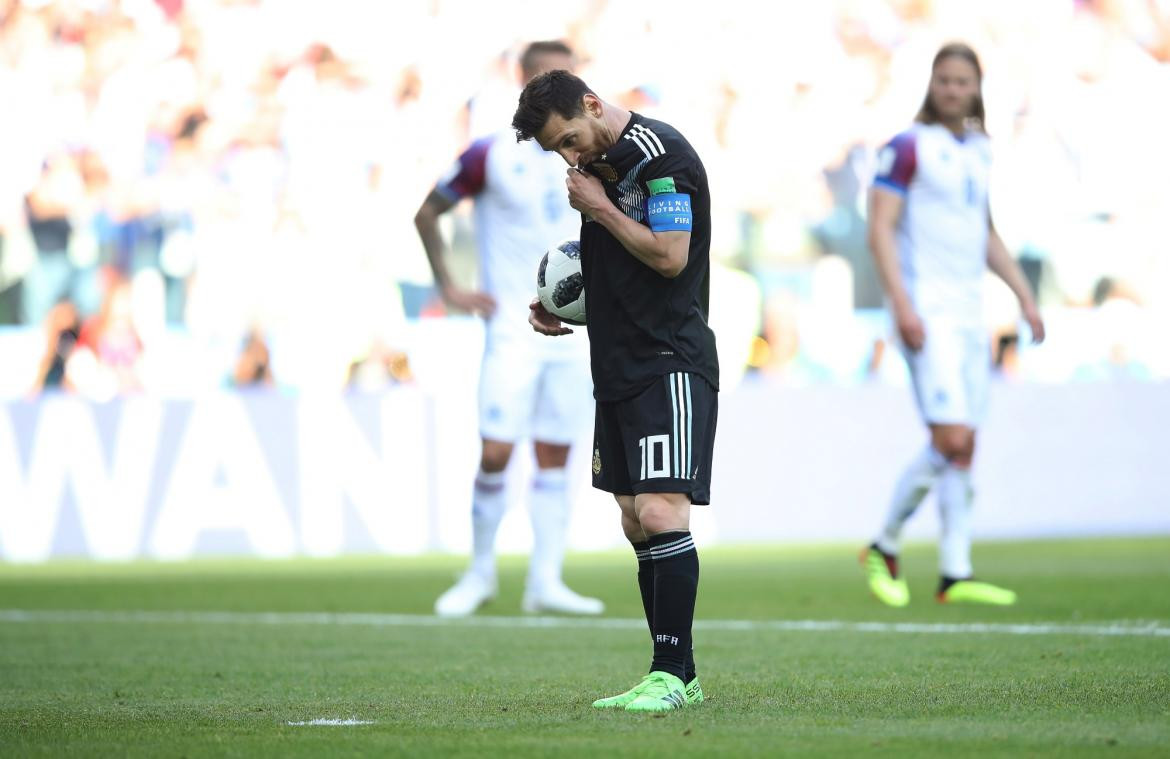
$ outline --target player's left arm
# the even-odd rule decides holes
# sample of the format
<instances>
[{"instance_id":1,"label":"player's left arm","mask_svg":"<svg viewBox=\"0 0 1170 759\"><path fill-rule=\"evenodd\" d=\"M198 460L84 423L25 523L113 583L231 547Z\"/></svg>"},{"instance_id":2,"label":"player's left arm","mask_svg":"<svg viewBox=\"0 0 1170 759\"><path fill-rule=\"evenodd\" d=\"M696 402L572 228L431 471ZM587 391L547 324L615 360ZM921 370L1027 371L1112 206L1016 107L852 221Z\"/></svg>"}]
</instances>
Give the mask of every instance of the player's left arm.
<instances>
[{"instance_id":1,"label":"player's left arm","mask_svg":"<svg viewBox=\"0 0 1170 759\"><path fill-rule=\"evenodd\" d=\"M996 230L989 215L988 221L989 229L987 259L989 269L1005 282L1019 300L1021 311L1031 330L1033 343L1041 343L1045 336L1045 328L1028 281L1017 261L1012 256Z\"/></svg>"},{"instance_id":2,"label":"player's left arm","mask_svg":"<svg viewBox=\"0 0 1170 759\"><path fill-rule=\"evenodd\" d=\"M599 179L574 169L569 169L567 182L570 203L573 208L586 214L613 234L628 252L662 276L675 279L686 267L689 259L692 219L689 193L679 192L669 193L670 201L665 200L667 195L650 195L648 226L644 226L625 215L606 195ZM665 177L673 182L673 177Z\"/></svg>"}]
</instances>

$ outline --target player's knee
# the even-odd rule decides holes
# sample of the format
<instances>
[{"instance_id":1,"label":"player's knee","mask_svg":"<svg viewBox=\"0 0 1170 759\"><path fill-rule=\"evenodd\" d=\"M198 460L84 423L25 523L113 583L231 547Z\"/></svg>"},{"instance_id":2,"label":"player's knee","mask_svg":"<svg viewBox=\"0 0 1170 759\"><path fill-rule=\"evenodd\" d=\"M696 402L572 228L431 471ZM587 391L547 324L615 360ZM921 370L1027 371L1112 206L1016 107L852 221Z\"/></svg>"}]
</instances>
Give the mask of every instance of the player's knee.
<instances>
[{"instance_id":1,"label":"player's knee","mask_svg":"<svg viewBox=\"0 0 1170 759\"><path fill-rule=\"evenodd\" d=\"M950 464L961 466L969 466L973 457L975 441L973 430L962 427L951 427L936 431L933 442L935 448Z\"/></svg>"},{"instance_id":2,"label":"player's knee","mask_svg":"<svg viewBox=\"0 0 1170 759\"><path fill-rule=\"evenodd\" d=\"M501 472L507 467L512 451L512 445L508 443L503 443L496 441L484 441L480 465L483 472Z\"/></svg>"},{"instance_id":3,"label":"player's knee","mask_svg":"<svg viewBox=\"0 0 1170 759\"><path fill-rule=\"evenodd\" d=\"M570 449L568 445L537 442L534 445L534 454L539 468L562 468L566 466Z\"/></svg>"},{"instance_id":4,"label":"player's knee","mask_svg":"<svg viewBox=\"0 0 1170 759\"><path fill-rule=\"evenodd\" d=\"M688 528L688 512L666 498L650 496L641 497L637 505L637 519L646 535L648 536L663 532Z\"/></svg>"},{"instance_id":5,"label":"player's knee","mask_svg":"<svg viewBox=\"0 0 1170 759\"><path fill-rule=\"evenodd\" d=\"M624 535L631 543L639 543L645 541L646 535L641 525L637 519L623 514L621 518L621 524Z\"/></svg>"}]
</instances>

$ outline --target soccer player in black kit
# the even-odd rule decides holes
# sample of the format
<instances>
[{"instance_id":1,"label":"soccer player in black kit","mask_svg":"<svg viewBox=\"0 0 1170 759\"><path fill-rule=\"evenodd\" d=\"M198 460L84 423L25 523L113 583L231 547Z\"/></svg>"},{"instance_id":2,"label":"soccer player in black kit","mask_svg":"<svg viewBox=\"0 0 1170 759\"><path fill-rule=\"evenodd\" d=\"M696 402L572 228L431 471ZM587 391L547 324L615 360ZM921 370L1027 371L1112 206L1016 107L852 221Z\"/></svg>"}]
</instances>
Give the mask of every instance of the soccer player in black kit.
<instances>
[{"instance_id":1,"label":"soccer player in black kit","mask_svg":"<svg viewBox=\"0 0 1170 759\"><path fill-rule=\"evenodd\" d=\"M582 80L565 71L553 71L532 79L523 90L513 122L519 140L534 139L546 150L558 152L570 166L566 180L570 205L583 214L580 237L596 409L592 485L614 494L620 508L622 527L638 558L638 582L654 648L650 673L627 692L593 702L595 707L641 712L667 711L703 701L693 659L691 633L699 572L698 558L689 528L690 505L708 505L717 408L718 364L714 335L707 324L709 282L710 200L706 171L696 152L675 128L602 101ZM570 331L534 300L528 318L536 332L559 336Z\"/></svg>"}]
</instances>

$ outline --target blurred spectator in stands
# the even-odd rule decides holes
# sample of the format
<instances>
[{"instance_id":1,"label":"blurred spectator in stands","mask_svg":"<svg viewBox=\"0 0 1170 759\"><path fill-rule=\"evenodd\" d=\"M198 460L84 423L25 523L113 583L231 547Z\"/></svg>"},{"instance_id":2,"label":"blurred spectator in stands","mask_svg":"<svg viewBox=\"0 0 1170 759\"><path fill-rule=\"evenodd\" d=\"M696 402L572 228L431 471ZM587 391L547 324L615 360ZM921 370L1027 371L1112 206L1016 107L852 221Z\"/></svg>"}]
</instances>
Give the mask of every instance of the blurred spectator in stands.
<instances>
[{"instance_id":1,"label":"blurred spectator in stands","mask_svg":"<svg viewBox=\"0 0 1170 759\"><path fill-rule=\"evenodd\" d=\"M81 329L77 345L66 365L66 372L70 385L83 395L98 400L108 400L119 395L142 390L141 376L143 345L134 322L130 281L118 278L109 287L99 313L85 322Z\"/></svg>"},{"instance_id":2,"label":"blurred spectator in stands","mask_svg":"<svg viewBox=\"0 0 1170 759\"><path fill-rule=\"evenodd\" d=\"M1094 358L1077 367L1073 376L1075 380L1096 381L1115 379L1135 379L1146 380L1154 378L1151 368L1143 359L1143 351L1152 332L1137 296L1130 287L1110 277L1103 277L1095 284L1093 296L1097 317L1094 321L1092 332L1085 336ZM1164 335L1155 334L1153 339L1164 340Z\"/></svg>"},{"instance_id":3,"label":"blurred spectator in stands","mask_svg":"<svg viewBox=\"0 0 1170 759\"><path fill-rule=\"evenodd\" d=\"M269 347L263 333L258 329L253 329L247 334L237 360L231 380L232 385L237 388L254 387L275 387L275 380L271 368Z\"/></svg>"},{"instance_id":4,"label":"blurred spectator in stands","mask_svg":"<svg viewBox=\"0 0 1170 759\"><path fill-rule=\"evenodd\" d=\"M66 366L78 342L81 326L80 317L76 307L71 301L61 301L50 308L45 321L46 347L44 355L40 363L34 386L34 392L46 390L67 390L72 389L67 379Z\"/></svg>"},{"instance_id":5,"label":"blurred spectator in stands","mask_svg":"<svg viewBox=\"0 0 1170 759\"><path fill-rule=\"evenodd\" d=\"M76 162L72 156L64 152L58 152L51 155L45 162L37 182L25 197L25 208L28 224L36 249L36 262L25 277L23 292L24 320L26 324L42 324L54 304L72 291L74 268L69 259L69 247L73 230L71 218L79 208L83 198L84 188Z\"/></svg>"},{"instance_id":6,"label":"blurred spectator in stands","mask_svg":"<svg viewBox=\"0 0 1170 759\"><path fill-rule=\"evenodd\" d=\"M412 382L413 378L407 355L402 351L391 348L383 340L375 339L366 355L356 360L351 364L348 373L347 385L350 389L362 392L376 392L397 385Z\"/></svg>"},{"instance_id":7,"label":"blurred spectator in stands","mask_svg":"<svg viewBox=\"0 0 1170 759\"><path fill-rule=\"evenodd\" d=\"M792 293L778 292L767 298L764 308L763 327L763 344L756 347L754 361L763 374L791 386L804 386L831 379L829 370L811 361L801 346L800 321L800 305Z\"/></svg>"}]
</instances>

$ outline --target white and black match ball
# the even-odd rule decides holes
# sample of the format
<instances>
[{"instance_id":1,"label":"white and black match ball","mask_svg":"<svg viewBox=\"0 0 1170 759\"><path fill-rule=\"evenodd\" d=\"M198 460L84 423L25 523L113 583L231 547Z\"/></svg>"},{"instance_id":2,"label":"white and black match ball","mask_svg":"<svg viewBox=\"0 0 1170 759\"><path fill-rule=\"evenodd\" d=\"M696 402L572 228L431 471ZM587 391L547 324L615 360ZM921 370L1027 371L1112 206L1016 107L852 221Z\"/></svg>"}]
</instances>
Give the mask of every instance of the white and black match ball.
<instances>
[{"instance_id":1,"label":"white and black match ball","mask_svg":"<svg viewBox=\"0 0 1170 759\"><path fill-rule=\"evenodd\" d=\"M580 258L582 254L578 240L565 240L549 248L540 261L537 276L537 295L544 308L563 322L575 325L584 325L586 321L586 299Z\"/></svg>"}]
</instances>

